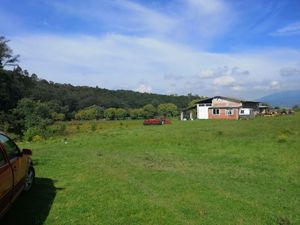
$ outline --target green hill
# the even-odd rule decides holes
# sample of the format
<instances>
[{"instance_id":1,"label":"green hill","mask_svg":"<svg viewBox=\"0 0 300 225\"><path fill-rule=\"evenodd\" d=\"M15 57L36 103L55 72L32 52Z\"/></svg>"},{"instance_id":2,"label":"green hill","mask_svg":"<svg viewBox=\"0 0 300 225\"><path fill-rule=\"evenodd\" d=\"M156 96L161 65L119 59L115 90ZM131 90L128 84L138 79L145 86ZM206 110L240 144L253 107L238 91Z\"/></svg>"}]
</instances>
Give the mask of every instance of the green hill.
<instances>
[{"instance_id":1,"label":"green hill","mask_svg":"<svg viewBox=\"0 0 300 225\"><path fill-rule=\"evenodd\" d=\"M53 101L59 105L65 107L67 107L69 112L77 111L80 109L93 105L98 105L104 108L114 107L119 108L137 108L142 107L147 104L152 104L156 106L162 103L174 103L179 108L183 108L187 106L190 101L199 97L197 96L177 96L156 94L142 93L126 90L110 90L102 88L96 88L85 86L75 86L68 84L60 84L38 78L35 74L30 75L25 71L20 70L13 70L15 71L0 70L0 111L7 111L15 107L18 101L24 97L45 102Z\"/></svg>"}]
</instances>

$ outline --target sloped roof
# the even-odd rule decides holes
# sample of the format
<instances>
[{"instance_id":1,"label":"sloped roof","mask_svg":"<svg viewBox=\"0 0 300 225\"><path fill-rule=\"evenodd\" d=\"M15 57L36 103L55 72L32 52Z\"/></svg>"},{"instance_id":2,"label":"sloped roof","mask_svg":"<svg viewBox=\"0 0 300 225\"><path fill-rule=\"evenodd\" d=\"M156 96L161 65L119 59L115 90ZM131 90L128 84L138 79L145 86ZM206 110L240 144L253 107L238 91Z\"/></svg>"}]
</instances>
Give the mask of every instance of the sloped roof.
<instances>
[{"instance_id":1,"label":"sloped roof","mask_svg":"<svg viewBox=\"0 0 300 225\"><path fill-rule=\"evenodd\" d=\"M188 111L192 109L196 108L196 104L205 103L212 103L212 100L218 98L230 101L241 103L260 103L256 101L253 101L244 100L233 98L221 96L215 96L213 97L207 98L197 101L194 106L192 106L182 109L182 111Z\"/></svg>"}]
</instances>

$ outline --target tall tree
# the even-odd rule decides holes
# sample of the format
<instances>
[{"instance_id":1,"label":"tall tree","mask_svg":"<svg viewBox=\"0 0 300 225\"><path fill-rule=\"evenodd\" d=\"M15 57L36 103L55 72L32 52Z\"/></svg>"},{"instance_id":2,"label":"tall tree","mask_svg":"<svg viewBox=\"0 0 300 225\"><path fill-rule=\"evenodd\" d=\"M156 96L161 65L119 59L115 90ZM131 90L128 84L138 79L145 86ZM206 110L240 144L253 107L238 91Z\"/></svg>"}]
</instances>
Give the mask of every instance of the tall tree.
<instances>
[{"instance_id":1,"label":"tall tree","mask_svg":"<svg viewBox=\"0 0 300 225\"><path fill-rule=\"evenodd\" d=\"M166 117L174 117L178 115L178 109L176 105L172 103L164 103L159 105L157 110L160 115Z\"/></svg>"},{"instance_id":2,"label":"tall tree","mask_svg":"<svg viewBox=\"0 0 300 225\"><path fill-rule=\"evenodd\" d=\"M153 118L155 115L157 110L156 109L152 104L148 104L144 106L143 109L145 113L145 117L148 118Z\"/></svg>"},{"instance_id":3,"label":"tall tree","mask_svg":"<svg viewBox=\"0 0 300 225\"><path fill-rule=\"evenodd\" d=\"M15 66L18 61L19 55L13 55L13 50L9 47L7 43L10 41L5 38L6 37L0 36L0 69L2 69L6 66Z\"/></svg>"}]
</instances>

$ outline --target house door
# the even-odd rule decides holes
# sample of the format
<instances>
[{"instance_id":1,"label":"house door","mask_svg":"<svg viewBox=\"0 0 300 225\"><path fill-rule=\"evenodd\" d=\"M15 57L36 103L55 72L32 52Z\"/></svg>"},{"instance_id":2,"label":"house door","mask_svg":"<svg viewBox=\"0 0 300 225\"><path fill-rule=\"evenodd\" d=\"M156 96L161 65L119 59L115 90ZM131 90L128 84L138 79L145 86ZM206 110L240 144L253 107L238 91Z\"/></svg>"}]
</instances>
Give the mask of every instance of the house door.
<instances>
[{"instance_id":1,"label":"house door","mask_svg":"<svg viewBox=\"0 0 300 225\"><path fill-rule=\"evenodd\" d=\"M198 106L197 104L197 118L200 119L208 119L208 110L209 106Z\"/></svg>"}]
</instances>

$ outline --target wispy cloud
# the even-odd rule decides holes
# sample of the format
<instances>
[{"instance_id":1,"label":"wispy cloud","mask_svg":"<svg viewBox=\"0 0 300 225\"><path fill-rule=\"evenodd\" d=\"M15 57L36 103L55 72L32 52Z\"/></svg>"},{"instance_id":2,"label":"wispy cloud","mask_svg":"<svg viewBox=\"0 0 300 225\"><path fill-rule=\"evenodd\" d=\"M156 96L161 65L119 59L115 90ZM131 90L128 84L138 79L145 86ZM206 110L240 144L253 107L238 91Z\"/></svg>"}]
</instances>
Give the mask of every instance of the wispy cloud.
<instances>
[{"instance_id":1,"label":"wispy cloud","mask_svg":"<svg viewBox=\"0 0 300 225\"><path fill-rule=\"evenodd\" d=\"M300 22L295 22L297 23L292 23L285 26L279 29L275 32L272 34L277 35L300 35Z\"/></svg>"},{"instance_id":2,"label":"wispy cloud","mask_svg":"<svg viewBox=\"0 0 300 225\"><path fill-rule=\"evenodd\" d=\"M235 82L235 78L231 76L227 75L225 76L218 77L213 80L213 84L217 86L232 86Z\"/></svg>"},{"instance_id":3,"label":"wispy cloud","mask_svg":"<svg viewBox=\"0 0 300 225\"><path fill-rule=\"evenodd\" d=\"M130 32L138 34L145 33L160 34L160 33L164 34L176 26L176 21L170 17L156 10L152 9L131 1L123 1L119 0L109 1L100 1L90 0L86 2L78 1L60 1L55 0L51 1L47 1L48 5L63 14L66 14L77 18L99 27L99 31L104 28L107 32Z\"/></svg>"},{"instance_id":4,"label":"wispy cloud","mask_svg":"<svg viewBox=\"0 0 300 225\"><path fill-rule=\"evenodd\" d=\"M194 38L198 38L198 42L203 42L202 47L205 47L204 41L206 43L227 29L232 20L233 14L230 10L230 7L219 0L203 1L205 0L176 0L171 4L167 6L157 7L149 7L135 1L127 1L115 0L106 2L93 0L89 0L87 2L77 1L69 1L45 0L53 9L63 14L71 16L86 22L91 26L99 27L99 31L104 28L108 33L122 33L140 36L161 37L166 39L179 40L191 39L190 34L193 33Z\"/></svg>"}]
</instances>

